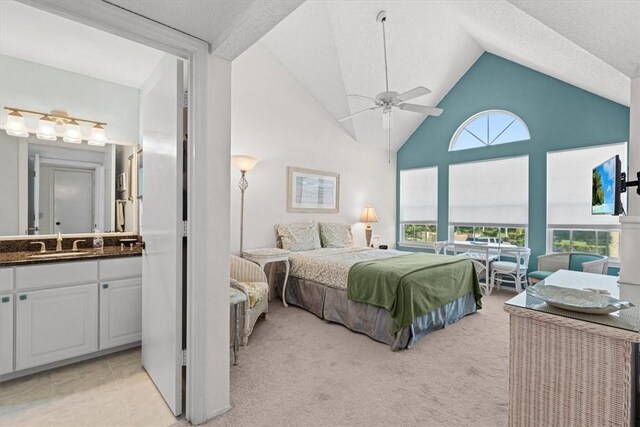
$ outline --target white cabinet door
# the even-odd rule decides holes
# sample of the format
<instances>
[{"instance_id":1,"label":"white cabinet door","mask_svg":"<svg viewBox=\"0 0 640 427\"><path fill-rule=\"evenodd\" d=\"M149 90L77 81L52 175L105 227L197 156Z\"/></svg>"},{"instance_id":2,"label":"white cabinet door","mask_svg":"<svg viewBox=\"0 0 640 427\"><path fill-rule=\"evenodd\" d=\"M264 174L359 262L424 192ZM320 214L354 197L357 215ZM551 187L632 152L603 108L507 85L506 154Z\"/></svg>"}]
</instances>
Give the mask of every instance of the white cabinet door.
<instances>
[{"instance_id":1,"label":"white cabinet door","mask_svg":"<svg viewBox=\"0 0 640 427\"><path fill-rule=\"evenodd\" d=\"M18 293L16 304L16 370L37 366L93 352L98 350L98 284L92 284L45 290Z\"/></svg>"},{"instance_id":2,"label":"white cabinet door","mask_svg":"<svg viewBox=\"0 0 640 427\"><path fill-rule=\"evenodd\" d=\"M13 334L14 330L13 326L13 295L0 295L0 375L8 373L13 371Z\"/></svg>"},{"instance_id":3,"label":"white cabinet door","mask_svg":"<svg viewBox=\"0 0 640 427\"><path fill-rule=\"evenodd\" d=\"M142 278L131 279L102 282L100 286L100 350L141 340Z\"/></svg>"}]
</instances>

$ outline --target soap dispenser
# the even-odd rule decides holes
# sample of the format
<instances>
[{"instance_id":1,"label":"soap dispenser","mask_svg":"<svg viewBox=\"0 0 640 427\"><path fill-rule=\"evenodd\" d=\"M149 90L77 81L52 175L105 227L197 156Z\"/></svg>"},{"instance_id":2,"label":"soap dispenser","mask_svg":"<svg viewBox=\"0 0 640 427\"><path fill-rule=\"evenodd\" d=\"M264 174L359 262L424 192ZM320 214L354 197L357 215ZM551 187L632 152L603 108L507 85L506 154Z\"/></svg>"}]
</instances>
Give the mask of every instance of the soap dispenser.
<instances>
[{"instance_id":1,"label":"soap dispenser","mask_svg":"<svg viewBox=\"0 0 640 427\"><path fill-rule=\"evenodd\" d=\"M103 253L104 243L103 237L99 234L99 230L98 229L94 229L95 237L94 235L93 242L93 248L94 252L101 253Z\"/></svg>"}]
</instances>

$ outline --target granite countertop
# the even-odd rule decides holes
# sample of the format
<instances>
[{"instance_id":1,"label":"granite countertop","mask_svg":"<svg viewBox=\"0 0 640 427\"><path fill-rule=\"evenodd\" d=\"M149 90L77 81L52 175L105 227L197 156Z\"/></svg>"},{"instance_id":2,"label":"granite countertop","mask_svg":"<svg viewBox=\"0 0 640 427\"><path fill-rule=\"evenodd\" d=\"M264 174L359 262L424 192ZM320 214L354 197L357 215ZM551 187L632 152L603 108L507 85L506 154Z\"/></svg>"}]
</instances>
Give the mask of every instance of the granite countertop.
<instances>
[{"instance_id":1,"label":"granite countertop","mask_svg":"<svg viewBox=\"0 0 640 427\"><path fill-rule=\"evenodd\" d=\"M56 257L56 251L47 251L47 254L52 256L40 258L31 256L41 254L37 251L0 252L0 267L53 263L68 262L125 257L142 256L142 248L137 245L131 250L126 246L122 251L120 246L105 246L102 253L95 253L89 249L79 249L76 256L70 256ZM69 253L72 251L66 250L61 253Z\"/></svg>"}]
</instances>

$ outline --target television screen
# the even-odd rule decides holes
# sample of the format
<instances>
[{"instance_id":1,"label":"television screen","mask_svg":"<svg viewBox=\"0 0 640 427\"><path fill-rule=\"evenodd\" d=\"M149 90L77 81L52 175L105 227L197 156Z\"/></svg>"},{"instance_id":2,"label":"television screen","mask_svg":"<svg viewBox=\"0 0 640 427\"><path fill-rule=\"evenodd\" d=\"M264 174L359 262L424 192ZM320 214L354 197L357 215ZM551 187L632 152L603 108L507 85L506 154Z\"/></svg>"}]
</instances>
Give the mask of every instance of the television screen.
<instances>
[{"instance_id":1,"label":"television screen","mask_svg":"<svg viewBox=\"0 0 640 427\"><path fill-rule=\"evenodd\" d=\"M615 156L594 168L592 174L592 214L597 215L620 215L622 210L620 199L620 182L621 164L618 156Z\"/></svg>"}]
</instances>

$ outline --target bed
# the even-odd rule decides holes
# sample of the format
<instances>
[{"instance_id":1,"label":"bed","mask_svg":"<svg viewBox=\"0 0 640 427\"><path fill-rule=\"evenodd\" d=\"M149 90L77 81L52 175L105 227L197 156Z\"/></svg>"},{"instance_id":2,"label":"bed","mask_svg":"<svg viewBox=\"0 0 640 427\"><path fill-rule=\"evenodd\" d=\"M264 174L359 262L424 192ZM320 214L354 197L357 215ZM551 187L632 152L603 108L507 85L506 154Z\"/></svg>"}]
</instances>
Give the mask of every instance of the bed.
<instances>
[{"instance_id":1,"label":"bed","mask_svg":"<svg viewBox=\"0 0 640 427\"><path fill-rule=\"evenodd\" d=\"M356 332L364 333L375 340L389 345L393 351L410 348L421 338L433 330L443 328L467 315L475 312L481 307L479 286L473 265L469 259L444 255L426 254L416 254L392 250L382 250L363 247L342 247L292 251L289 258L291 267L285 295L287 303L295 305L307 310L324 320L341 324ZM277 280L278 293L282 295L283 280Z\"/></svg>"}]
</instances>

